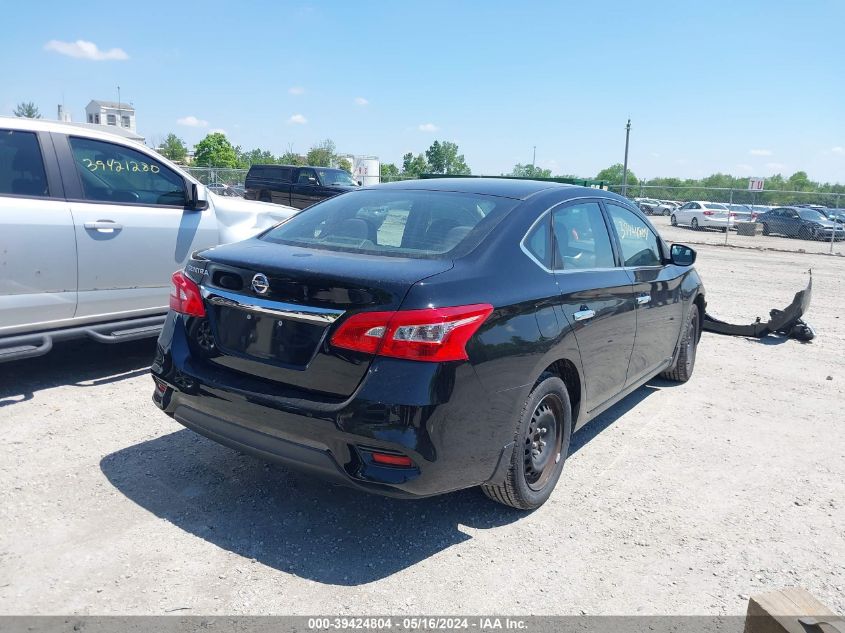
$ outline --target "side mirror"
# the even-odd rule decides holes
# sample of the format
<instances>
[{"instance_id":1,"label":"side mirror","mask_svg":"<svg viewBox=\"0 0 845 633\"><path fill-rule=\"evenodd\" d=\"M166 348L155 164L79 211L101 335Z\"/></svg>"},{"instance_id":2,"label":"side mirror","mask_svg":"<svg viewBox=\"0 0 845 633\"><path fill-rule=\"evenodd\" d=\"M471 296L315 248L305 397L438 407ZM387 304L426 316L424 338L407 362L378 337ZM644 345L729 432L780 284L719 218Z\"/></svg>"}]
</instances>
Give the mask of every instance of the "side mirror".
<instances>
[{"instance_id":1,"label":"side mirror","mask_svg":"<svg viewBox=\"0 0 845 633\"><path fill-rule=\"evenodd\" d=\"M696 259L696 251L688 246L681 244L672 244L670 252L670 260L672 264L679 266L689 266L693 265Z\"/></svg>"},{"instance_id":2,"label":"side mirror","mask_svg":"<svg viewBox=\"0 0 845 633\"><path fill-rule=\"evenodd\" d=\"M195 211L201 211L208 208L208 200L200 199L199 194L199 189L197 184L186 179L185 182L185 190L186 208Z\"/></svg>"},{"instance_id":3,"label":"side mirror","mask_svg":"<svg viewBox=\"0 0 845 633\"><path fill-rule=\"evenodd\" d=\"M362 180L358 180L357 182L358 186L362 186L363 184Z\"/></svg>"},{"instance_id":4,"label":"side mirror","mask_svg":"<svg viewBox=\"0 0 845 633\"><path fill-rule=\"evenodd\" d=\"M315 187L318 183L317 179L314 177L308 177L308 180L310 185L315 185Z\"/></svg>"}]
</instances>

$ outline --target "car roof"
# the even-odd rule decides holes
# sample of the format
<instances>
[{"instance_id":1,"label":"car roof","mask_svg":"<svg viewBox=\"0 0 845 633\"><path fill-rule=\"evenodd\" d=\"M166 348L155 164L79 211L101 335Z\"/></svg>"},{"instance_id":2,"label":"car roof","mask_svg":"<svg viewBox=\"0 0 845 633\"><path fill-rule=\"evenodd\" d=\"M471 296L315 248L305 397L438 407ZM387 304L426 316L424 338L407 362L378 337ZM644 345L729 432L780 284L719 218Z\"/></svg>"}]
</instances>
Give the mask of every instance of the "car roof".
<instances>
[{"instance_id":1,"label":"car roof","mask_svg":"<svg viewBox=\"0 0 845 633\"><path fill-rule=\"evenodd\" d=\"M178 165L161 155L152 148L144 144L124 136L97 129L102 126L89 126L89 124L75 123L67 123L58 121L20 117L0 116L0 128L36 132L51 132L98 140L120 144L132 148L138 148L143 152L154 155L155 159L187 178L192 182L200 184L199 180L190 175L183 166Z\"/></svg>"},{"instance_id":2,"label":"car roof","mask_svg":"<svg viewBox=\"0 0 845 633\"><path fill-rule=\"evenodd\" d=\"M597 193L602 190L591 189L583 187L553 182L511 178L497 178L465 177L463 178L431 178L399 181L375 185L368 187L373 189L441 191L505 197L523 200L539 192L551 189L565 189L573 192L584 189Z\"/></svg>"},{"instance_id":3,"label":"car roof","mask_svg":"<svg viewBox=\"0 0 845 633\"><path fill-rule=\"evenodd\" d=\"M142 143L119 132L103 131L103 126L78 122L64 122L49 120L20 117L0 116L0 128L36 132L52 132L103 140L138 146L148 150L152 149Z\"/></svg>"}]
</instances>

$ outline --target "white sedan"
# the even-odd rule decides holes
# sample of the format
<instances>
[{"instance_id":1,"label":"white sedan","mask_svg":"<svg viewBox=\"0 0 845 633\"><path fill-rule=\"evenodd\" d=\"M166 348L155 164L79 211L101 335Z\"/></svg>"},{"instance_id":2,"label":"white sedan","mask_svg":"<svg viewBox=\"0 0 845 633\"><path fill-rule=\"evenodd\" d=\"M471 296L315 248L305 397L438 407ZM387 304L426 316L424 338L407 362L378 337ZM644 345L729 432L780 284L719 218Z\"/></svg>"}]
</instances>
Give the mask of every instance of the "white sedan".
<instances>
[{"instance_id":1,"label":"white sedan","mask_svg":"<svg viewBox=\"0 0 845 633\"><path fill-rule=\"evenodd\" d=\"M670 220L673 226L682 225L687 225L696 230L703 228L716 228L724 231L733 227L736 219L735 214L731 212L725 204L703 201L691 201L686 203L672 213Z\"/></svg>"}]
</instances>

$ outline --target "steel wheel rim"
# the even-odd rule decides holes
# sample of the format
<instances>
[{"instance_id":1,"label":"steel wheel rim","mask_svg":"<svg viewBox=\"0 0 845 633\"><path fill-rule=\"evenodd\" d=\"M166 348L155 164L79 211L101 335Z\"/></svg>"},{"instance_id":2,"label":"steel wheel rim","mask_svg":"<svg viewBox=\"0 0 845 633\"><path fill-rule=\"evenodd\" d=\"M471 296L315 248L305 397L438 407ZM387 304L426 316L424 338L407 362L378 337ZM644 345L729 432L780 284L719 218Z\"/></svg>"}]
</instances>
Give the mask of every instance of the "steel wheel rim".
<instances>
[{"instance_id":1,"label":"steel wheel rim","mask_svg":"<svg viewBox=\"0 0 845 633\"><path fill-rule=\"evenodd\" d=\"M548 394L537 404L529 422L523 448L523 470L526 482L530 489L536 491L542 490L548 482L561 458L561 451L563 436L562 422L563 418L563 404L560 398L553 394Z\"/></svg>"}]
</instances>

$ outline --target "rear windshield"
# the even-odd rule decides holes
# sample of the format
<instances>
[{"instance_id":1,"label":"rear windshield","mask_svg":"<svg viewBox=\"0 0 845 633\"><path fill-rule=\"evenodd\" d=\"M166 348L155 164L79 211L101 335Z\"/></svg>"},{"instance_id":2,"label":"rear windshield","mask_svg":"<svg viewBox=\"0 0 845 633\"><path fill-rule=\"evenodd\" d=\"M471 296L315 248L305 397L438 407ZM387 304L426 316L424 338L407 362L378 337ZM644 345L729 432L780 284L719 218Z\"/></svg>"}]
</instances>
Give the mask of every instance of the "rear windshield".
<instances>
[{"instance_id":1,"label":"rear windshield","mask_svg":"<svg viewBox=\"0 0 845 633\"><path fill-rule=\"evenodd\" d=\"M705 208L710 209L723 210L727 210L727 207L725 205L717 203L705 203L704 206Z\"/></svg>"},{"instance_id":2,"label":"rear windshield","mask_svg":"<svg viewBox=\"0 0 845 633\"><path fill-rule=\"evenodd\" d=\"M519 201L507 198L458 193L426 191L382 191L373 189L352 192L331 198L307 209L262 235L261 239L282 244L329 250L414 258L443 258L468 252L477 245Z\"/></svg>"}]
</instances>

